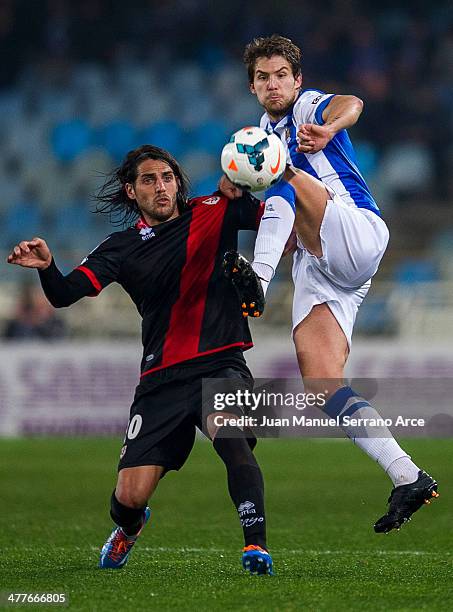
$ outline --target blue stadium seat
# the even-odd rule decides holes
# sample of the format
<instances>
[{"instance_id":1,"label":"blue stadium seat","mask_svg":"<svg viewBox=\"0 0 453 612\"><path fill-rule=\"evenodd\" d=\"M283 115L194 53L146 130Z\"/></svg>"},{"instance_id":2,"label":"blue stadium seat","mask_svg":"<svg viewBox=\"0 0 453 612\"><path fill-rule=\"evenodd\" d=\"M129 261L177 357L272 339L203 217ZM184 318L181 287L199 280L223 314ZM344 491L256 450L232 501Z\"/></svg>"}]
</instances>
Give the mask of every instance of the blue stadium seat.
<instances>
[{"instance_id":1,"label":"blue stadium seat","mask_svg":"<svg viewBox=\"0 0 453 612\"><path fill-rule=\"evenodd\" d=\"M440 279L440 275L437 265L432 261L420 259L407 259L402 261L395 267L394 274L394 279L401 284L410 284L432 282Z\"/></svg>"},{"instance_id":2,"label":"blue stadium seat","mask_svg":"<svg viewBox=\"0 0 453 612\"><path fill-rule=\"evenodd\" d=\"M43 217L38 202L30 201L13 203L5 213L4 222L4 234L9 243L11 243L26 239L30 239L37 235L41 234L44 228Z\"/></svg>"},{"instance_id":3,"label":"blue stadium seat","mask_svg":"<svg viewBox=\"0 0 453 612\"><path fill-rule=\"evenodd\" d=\"M219 173L209 175L193 184L191 192L193 196L197 196L208 195L212 193L217 190L217 185L221 174L219 169Z\"/></svg>"},{"instance_id":4,"label":"blue stadium seat","mask_svg":"<svg viewBox=\"0 0 453 612\"><path fill-rule=\"evenodd\" d=\"M198 52L198 64L205 70L211 73L215 71L221 70L226 60L225 49L218 45L212 42L210 43L206 43L202 45Z\"/></svg>"},{"instance_id":5,"label":"blue stadium seat","mask_svg":"<svg viewBox=\"0 0 453 612\"><path fill-rule=\"evenodd\" d=\"M396 323L394 319L394 313L390 310L386 299L375 295L371 295L364 301L359 310L354 330L356 334L364 334L371 335L388 334L395 331Z\"/></svg>"},{"instance_id":6,"label":"blue stadium seat","mask_svg":"<svg viewBox=\"0 0 453 612\"><path fill-rule=\"evenodd\" d=\"M91 141L91 131L87 123L82 120L78 119L60 123L55 126L51 134L51 143L53 152L57 159L64 162L72 161L80 154L89 148Z\"/></svg>"},{"instance_id":7,"label":"blue stadium seat","mask_svg":"<svg viewBox=\"0 0 453 612\"><path fill-rule=\"evenodd\" d=\"M184 153L186 146L185 135L181 127L177 122L169 120L165 120L154 123L140 132L141 144L150 144L164 148L177 158Z\"/></svg>"},{"instance_id":8,"label":"blue stadium seat","mask_svg":"<svg viewBox=\"0 0 453 612\"><path fill-rule=\"evenodd\" d=\"M353 144L356 155L357 164L361 172L366 179L372 178L378 168L379 160L378 152L375 146L370 141L359 141Z\"/></svg>"},{"instance_id":9,"label":"blue stadium seat","mask_svg":"<svg viewBox=\"0 0 453 612\"><path fill-rule=\"evenodd\" d=\"M55 242L59 245L70 247L86 249L90 245L94 246L96 239L92 239L94 220L94 215L90 212L90 208L86 201L75 201L54 211L54 216L52 226Z\"/></svg>"},{"instance_id":10,"label":"blue stadium seat","mask_svg":"<svg viewBox=\"0 0 453 612\"><path fill-rule=\"evenodd\" d=\"M123 120L110 122L98 131L96 137L96 144L102 147L108 152L110 156L118 162L123 159L126 153L140 144L140 142L135 127L129 121Z\"/></svg>"},{"instance_id":11,"label":"blue stadium seat","mask_svg":"<svg viewBox=\"0 0 453 612\"><path fill-rule=\"evenodd\" d=\"M197 127L192 133L190 140L191 148L205 151L209 153L220 155L222 149L229 139L230 135L230 131L222 121L210 120Z\"/></svg>"}]
</instances>

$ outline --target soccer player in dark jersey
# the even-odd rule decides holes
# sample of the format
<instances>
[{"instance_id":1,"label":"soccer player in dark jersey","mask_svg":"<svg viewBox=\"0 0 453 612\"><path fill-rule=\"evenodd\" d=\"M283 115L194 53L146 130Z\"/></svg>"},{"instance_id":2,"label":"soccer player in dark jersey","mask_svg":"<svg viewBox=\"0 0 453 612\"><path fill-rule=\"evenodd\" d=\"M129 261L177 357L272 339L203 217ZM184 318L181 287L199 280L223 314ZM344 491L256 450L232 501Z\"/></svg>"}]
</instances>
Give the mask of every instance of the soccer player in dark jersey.
<instances>
[{"instance_id":1,"label":"soccer player in dark jersey","mask_svg":"<svg viewBox=\"0 0 453 612\"><path fill-rule=\"evenodd\" d=\"M228 408L228 412L215 412L210 402L202 408L202 378L229 379L239 388L250 388L253 380L242 353L252 346L247 320L243 317L234 288L223 273L222 262L225 252L236 248L239 229L257 229L262 210L259 200L238 190L224 178L220 182L221 191L206 197L187 199L188 181L176 160L165 150L149 145L143 145L129 153L98 194L101 211L121 214L124 222L134 221L128 229L112 233L66 277L58 270L49 247L43 239L24 240L14 247L7 259L9 263L37 269L44 292L54 307L68 306L85 296L94 296L112 282L117 282L128 292L142 318L143 354L140 379L130 412L130 418L119 461L117 484L111 498L111 517L117 525L101 550L100 568L120 568L126 564L130 551L151 513L147 505L162 476L169 470L180 469L191 451L197 426L213 441L214 448L226 465L229 492L238 512L244 534L243 567L251 573L272 574L272 560L267 550L265 522L263 477L252 451L256 441L253 435L234 426L231 417L241 416L240 407Z\"/></svg>"}]
</instances>

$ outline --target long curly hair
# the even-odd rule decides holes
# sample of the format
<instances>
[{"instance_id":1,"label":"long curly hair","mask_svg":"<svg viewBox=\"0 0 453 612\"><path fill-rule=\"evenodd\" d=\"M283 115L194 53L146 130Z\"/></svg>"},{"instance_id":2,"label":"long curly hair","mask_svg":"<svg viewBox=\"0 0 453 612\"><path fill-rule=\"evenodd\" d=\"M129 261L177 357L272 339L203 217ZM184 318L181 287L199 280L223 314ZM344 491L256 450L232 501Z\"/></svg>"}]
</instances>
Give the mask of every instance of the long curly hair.
<instances>
[{"instance_id":1,"label":"long curly hair","mask_svg":"<svg viewBox=\"0 0 453 612\"><path fill-rule=\"evenodd\" d=\"M96 212L108 214L111 222L115 225L128 225L136 221L140 214L136 200L130 199L127 194L125 187L126 183L133 183L137 180L139 164L148 159L159 160L168 164L173 171L179 182L179 189L177 193L177 206L180 214L186 209L190 182L188 178L176 160L168 151L156 146L145 144L133 150L129 151L121 165L106 176L104 184L94 196L96 203Z\"/></svg>"}]
</instances>

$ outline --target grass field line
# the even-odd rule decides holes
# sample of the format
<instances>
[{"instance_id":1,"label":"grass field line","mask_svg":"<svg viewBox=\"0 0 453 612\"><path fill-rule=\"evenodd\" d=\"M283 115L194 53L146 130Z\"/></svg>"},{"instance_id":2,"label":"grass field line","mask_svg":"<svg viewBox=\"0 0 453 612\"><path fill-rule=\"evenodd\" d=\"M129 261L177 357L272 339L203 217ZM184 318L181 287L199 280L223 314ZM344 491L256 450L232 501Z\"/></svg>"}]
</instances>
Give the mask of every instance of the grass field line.
<instances>
[{"instance_id":1,"label":"grass field line","mask_svg":"<svg viewBox=\"0 0 453 612\"><path fill-rule=\"evenodd\" d=\"M339 555L366 556L370 555L379 556L446 556L451 557L453 552L451 551L398 550L358 550L336 549L308 549L272 548L272 554L310 555L331 556ZM202 553L215 554L231 554L231 549L211 547L158 547L140 546L140 550L144 552L155 553L181 553L198 554ZM52 546L52 550L65 551L71 550L100 552L100 546L89 546L85 547L75 546ZM19 548L23 552L31 552L37 550L33 547L19 547L2 547L3 552L17 552Z\"/></svg>"},{"instance_id":2,"label":"grass field line","mask_svg":"<svg viewBox=\"0 0 453 612\"><path fill-rule=\"evenodd\" d=\"M278 548L273 548L271 553L278 554L309 555L355 555L364 556L368 555L389 556L402 556L406 555L411 556L436 556L440 555L451 556L453 553L449 551L441 552L417 550L358 550L354 551L341 549L337 550L298 549ZM216 554L220 553L231 554L231 549L208 547L139 547L142 551L154 553L207 553ZM96 547L91 547L92 550L100 550Z\"/></svg>"}]
</instances>

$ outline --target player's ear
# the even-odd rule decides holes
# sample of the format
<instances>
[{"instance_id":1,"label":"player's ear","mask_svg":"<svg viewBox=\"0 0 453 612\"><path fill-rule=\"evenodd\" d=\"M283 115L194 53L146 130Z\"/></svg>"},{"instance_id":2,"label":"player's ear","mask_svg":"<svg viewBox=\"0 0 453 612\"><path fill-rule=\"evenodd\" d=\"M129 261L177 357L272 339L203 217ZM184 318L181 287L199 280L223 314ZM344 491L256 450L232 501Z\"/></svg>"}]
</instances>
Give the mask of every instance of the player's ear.
<instances>
[{"instance_id":1,"label":"player's ear","mask_svg":"<svg viewBox=\"0 0 453 612\"><path fill-rule=\"evenodd\" d=\"M256 95L256 91L253 83L252 81L249 85L250 92L255 95Z\"/></svg>"},{"instance_id":2,"label":"player's ear","mask_svg":"<svg viewBox=\"0 0 453 612\"><path fill-rule=\"evenodd\" d=\"M126 183L125 186L125 190L127 195L129 199L135 200L136 198L134 187L132 183Z\"/></svg>"},{"instance_id":3,"label":"player's ear","mask_svg":"<svg viewBox=\"0 0 453 612\"><path fill-rule=\"evenodd\" d=\"M301 72L296 78L295 76L295 88L299 88L300 89L302 85L303 80L303 76Z\"/></svg>"}]
</instances>

